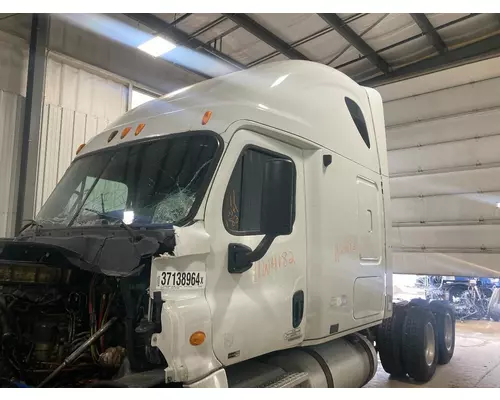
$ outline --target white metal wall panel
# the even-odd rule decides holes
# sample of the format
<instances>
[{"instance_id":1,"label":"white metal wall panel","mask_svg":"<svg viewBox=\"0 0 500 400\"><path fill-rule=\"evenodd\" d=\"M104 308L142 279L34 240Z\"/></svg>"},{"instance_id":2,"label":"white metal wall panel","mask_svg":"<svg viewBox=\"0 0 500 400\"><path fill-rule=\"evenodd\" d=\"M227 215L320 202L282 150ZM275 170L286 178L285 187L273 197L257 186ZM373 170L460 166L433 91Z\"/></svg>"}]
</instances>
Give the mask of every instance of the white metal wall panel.
<instances>
[{"instance_id":1,"label":"white metal wall panel","mask_svg":"<svg viewBox=\"0 0 500 400\"><path fill-rule=\"evenodd\" d=\"M17 94L25 95L27 76L27 45L23 40L12 36L0 31L0 90Z\"/></svg>"},{"instance_id":2,"label":"white metal wall panel","mask_svg":"<svg viewBox=\"0 0 500 400\"><path fill-rule=\"evenodd\" d=\"M42 127L42 139L37 184L36 209L38 211L68 167L75 156L75 152L79 145L87 141L101 131L105 129L109 122L117 118L126 111L128 96L128 88L122 84L90 73L86 71L49 58L47 65L47 70L45 94L45 104Z\"/></svg>"},{"instance_id":3,"label":"white metal wall panel","mask_svg":"<svg viewBox=\"0 0 500 400\"><path fill-rule=\"evenodd\" d=\"M467 140L458 140L458 141L399 150L393 150L388 153L389 168L390 174L400 174L419 171L434 170L448 168L489 164L500 161L500 134L497 135Z\"/></svg>"},{"instance_id":4,"label":"white metal wall panel","mask_svg":"<svg viewBox=\"0 0 500 400\"><path fill-rule=\"evenodd\" d=\"M16 212L18 181L19 174L17 161L20 156L21 131L24 100L22 96L0 90L0 197L0 237L4 237L13 234Z\"/></svg>"},{"instance_id":5,"label":"white metal wall panel","mask_svg":"<svg viewBox=\"0 0 500 400\"><path fill-rule=\"evenodd\" d=\"M24 96L26 89L27 55L27 45L23 40L0 31L0 189L0 237L8 236L13 234L16 215L19 170L17 161L20 160L22 119L24 103Z\"/></svg>"},{"instance_id":6,"label":"white metal wall panel","mask_svg":"<svg viewBox=\"0 0 500 400\"><path fill-rule=\"evenodd\" d=\"M395 100L456 86L491 78L495 78L499 76L500 66L500 56L483 61L464 65L456 68L444 70L421 76L415 79L404 80L394 84L390 84L383 86L377 88L381 93L386 103Z\"/></svg>"},{"instance_id":7,"label":"white metal wall panel","mask_svg":"<svg viewBox=\"0 0 500 400\"><path fill-rule=\"evenodd\" d=\"M392 245L396 247L420 248L422 247L431 248L472 249L480 250L482 246L487 249L496 249L500 248L500 225L468 225L464 226L430 226L408 227L395 227L393 235L396 242Z\"/></svg>"},{"instance_id":8,"label":"white metal wall panel","mask_svg":"<svg viewBox=\"0 0 500 400\"><path fill-rule=\"evenodd\" d=\"M483 276L500 276L500 111L500 68L492 70L484 66L500 66L499 58L441 72L380 88L385 104L389 164L393 217L392 243L395 249L394 269L396 273L426 274L456 274Z\"/></svg>"},{"instance_id":9,"label":"white metal wall panel","mask_svg":"<svg viewBox=\"0 0 500 400\"><path fill-rule=\"evenodd\" d=\"M443 221L441 222L462 221L489 221L496 220L500 221L500 210L497 206L500 201L500 191L486 193L464 193L455 195L451 195L423 197L393 198L391 202L393 221L396 226L398 224Z\"/></svg>"},{"instance_id":10,"label":"white metal wall panel","mask_svg":"<svg viewBox=\"0 0 500 400\"><path fill-rule=\"evenodd\" d=\"M388 148L389 150L421 145L426 144L438 143L456 140L472 138L500 133L500 107L495 107L487 110L475 111L451 117L436 119L430 121L420 122L399 126L387 128Z\"/></svg>"},{"instance_id":11,"label":"white metal wall panel","mask_svg":"<svg viewBox=\"0 0 500 400\"><path fill-rule=\"evenodd\" d=\"M454 194L476 192L487 192L499 190L500 183L499 179L500 175L500 167L495 168L479 169L436 174L428 174L405 177L391 178L390 181L392 197L425 196L437 194Z\"/></svg>"},{"instance_id":12,"label":"white metal wall panel","mask_svg":"<svg viewBox=\"0 0 500 400\"><path fill-rule=\"evenodd\" d=\"M500 265L498 261L499 254L489 254L445 253L395 253L393 259L393 264L394 268L398 273L409 274L414 274L416 270L418 274L427 275L435 275L437 270L441 275L455 276L470 276L473 271L477 276L494 277L500 275Z\"/></svg>"},{"instance_id":13,"label":"white metal wall panel","mask_svg":"<svg viewBox=\"0 0 500 400\"><path fill-rule=\"evenodd\" d=\"M386 124L389 126L405 123L424 120L432 118L441 118L448 115L453 115L470 111L486 109L500 105L500 77L450 88L410 97L386 103Z\"/></svg>"}]
</instances>

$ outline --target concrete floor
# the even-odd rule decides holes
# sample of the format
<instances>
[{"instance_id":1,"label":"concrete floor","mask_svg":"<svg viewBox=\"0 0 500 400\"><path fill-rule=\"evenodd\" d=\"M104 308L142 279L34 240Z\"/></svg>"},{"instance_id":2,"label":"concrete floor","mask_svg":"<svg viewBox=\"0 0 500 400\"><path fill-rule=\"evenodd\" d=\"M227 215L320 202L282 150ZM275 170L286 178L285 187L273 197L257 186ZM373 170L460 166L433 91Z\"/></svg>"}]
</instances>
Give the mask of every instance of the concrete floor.
<instances>
[{"instance_id":1,"label":"concrete floor","mask_svg":"<svg viewBox=\"0 0 500 400\"><path fill-rule=\"evenodd\" d=\"M466 321L456 323L456 343L454 356L448 365L438 365L434 378L426 384L419 384L409 379L405 380L392 379L383 369L380 363L375 378L364 387L373 388L416 388L420 387L443 388L489 388L500 387L500 322L478 321Z\"/></svg>"}]
</instances>

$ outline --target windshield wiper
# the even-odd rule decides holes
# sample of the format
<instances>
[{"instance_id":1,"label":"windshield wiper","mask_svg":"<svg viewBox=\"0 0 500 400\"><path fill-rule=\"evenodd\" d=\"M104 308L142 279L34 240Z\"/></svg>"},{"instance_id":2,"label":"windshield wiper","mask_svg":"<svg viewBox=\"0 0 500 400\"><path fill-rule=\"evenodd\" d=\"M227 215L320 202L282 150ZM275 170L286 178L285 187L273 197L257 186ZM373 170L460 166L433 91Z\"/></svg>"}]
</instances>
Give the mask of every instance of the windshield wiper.
<instances>
[{"instance_id":1,"label":"windshield wiper","mask_svg":"<svg viewBox=\"0 0 500 400\"><path fill-rule=\"evenodd\" d=\"M28 219L22 221L29 222L23 226L20 230L18 234L18 235L22 233L22 232L30 227L35 226L37 229L42 228L44 227L34 219Z\"/></svg>"},{"instance_id":2,"label":"windshield wiper","mask_svg":"<svg viewBox=\"0 0 500 400\"><path fill-rule=\"evenodd\" d=\"M119 222L119 226L124 228L130 235L133 240L133 241L137 241L140 239L140 235L136 235L134 231L126 224L125 224L121 218L109 215L105 213L95 210L88 208L84 208L85 211L88 211L93 213L103 219L110 219Z\"/></svg>"}]
</instances>

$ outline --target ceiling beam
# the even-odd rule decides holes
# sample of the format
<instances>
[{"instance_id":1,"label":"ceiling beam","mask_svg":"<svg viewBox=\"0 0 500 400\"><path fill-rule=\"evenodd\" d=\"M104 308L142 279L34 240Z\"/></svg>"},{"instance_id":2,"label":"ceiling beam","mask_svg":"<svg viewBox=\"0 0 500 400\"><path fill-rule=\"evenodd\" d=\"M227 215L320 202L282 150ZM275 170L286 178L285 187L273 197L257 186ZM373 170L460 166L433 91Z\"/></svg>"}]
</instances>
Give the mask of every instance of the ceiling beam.
<instances>
[{"instance_id":1,"label":"ceiling beam","mask_svg":"<svg viewBox=\"0 0 500 400\"><path fill-rule=\"evenodd\" d=\"M242 64L223 53L215 49L190 35L158 17L152 14L133 13L135 14L126 13L124 15L140 23L159 34L164 35L174 42L178 44L194 50L198 50L212 55L238 69L245 69L246 67Z\"/></svg>"},{"instance_id":2,"label":"ceiling beam","mask_svg":"<svg viewBox=\"0 0 500 400\"><path fill-rule=\"evenodd\" d=\"M496 34L488 38L450 51L442 55L441 54L400 68L387 75L378 77L360 82L363 86L377 86L415 77L421 75L469 63L478 61L500 55L500 34Z\"/></svg>"},{"instance_id":3,"label":"ceiling beam","mask_svg":"<svg viewBox=\"0 0 500 400\"><path fill-rule=\"evenodd\" d=\"M430 44L436 49L438 53L442 55L448 50L446 45L429 20L423 13L410 13L411 16L420 29L425 35Z\"/></svg>"},{"instance_id":4,"label":"ceiling beam","mask_svg":"<svg viewBox=\"0 0 500 400\"><path fill-rule=\"evenodd\" d=\"M290 59L309 60L307 57L267 29L245 14L222 14L244 29L281 53Z\"/></svg>"},{"instance_id":5,"label":"ceiling beam","mask_svg":"<svg viewBox=\"0 0 500 400\"><path fill-rule=\"evenodd\" d=\"M184 20L188 18L193 14L191 13L187 13L183 14L179 17L173 20L172 20L171 24L175 26L176 25Z\"/></svg>"},{"instance_id":6,"label":"ceiling beam","mask_svg":"<svg viewBox=\"0 0 500 400\"><path fill-rule=\"evenodd\" d=\"M390 73L390 65L381 57L355 32L336 14L317 14L334 29L348 42L354 47L374 65L385 74Z\"/></svg>"}]
</instances>

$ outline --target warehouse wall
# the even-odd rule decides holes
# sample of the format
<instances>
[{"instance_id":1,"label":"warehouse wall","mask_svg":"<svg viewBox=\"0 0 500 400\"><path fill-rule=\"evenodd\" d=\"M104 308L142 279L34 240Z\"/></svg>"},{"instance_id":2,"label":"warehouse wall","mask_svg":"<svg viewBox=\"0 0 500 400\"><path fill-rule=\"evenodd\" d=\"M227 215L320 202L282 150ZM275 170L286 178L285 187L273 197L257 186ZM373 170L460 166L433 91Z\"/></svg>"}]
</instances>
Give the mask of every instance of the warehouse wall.
<instances>
[{"instance_id":1,"label":"warehouse wall","mask_svg":"<svg viewBox=\"0 0 500 400\"><path fill-rule=\"evenodd\" d=\"M500 275L500 136L500 57L436 73L378 88L384 98L390 175L393 219L394 270L399 273L495 276Z\"/></svg>"},{"instance_id":2,"label":"warehouse wall","mask_svg":"<svg viewBox=\"0 0 500 400\"><path fill-rule=\"evenodd\" d=\"M36 199L36 212L40 208L66 170L72 160L79 145L87 141L105 128L112 121L127 111L128 93L128 87L121 83L92 74L82 69L57 60L53 56L49 56L46 75L45 103L43 115Z\"/></svg>"},{"instance_id":3,"label":"warehouse wall","mask_svg":"<svg viewBox=\"0 0 500 400\"><path fill-rule=\"evenodd\" d=\"M37 177L36 206L37 210L46 199L73 159L77 147L105 128L108 123L123 114L127 108L129 87L125 79L118 81L97 73L90 72L78 63L69 61L56 54L49 54L46 73L45 102L42 118L42 126ZM16 213L23 110L26 89L28 54L28 45L24 40L0 31L0 226L0 237L12 235Z\"/></svg>"},{"instance_id":4,"label":"warehouse wall","mask_svg":"<svg viewBox=\"0 0 500 400\"><path fill-rule=\"evenodd\" d=\"M16 162L20 157L20 143L24 97L26 86L26 75L27 69L26 54L27 50L23 41L0 32L0 237L10 234L16 215L15 211L18 183L18 166Z\"/></svg>"}]
</instances>

